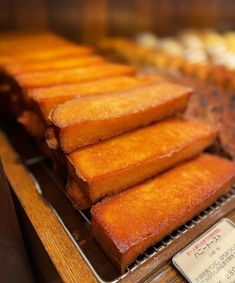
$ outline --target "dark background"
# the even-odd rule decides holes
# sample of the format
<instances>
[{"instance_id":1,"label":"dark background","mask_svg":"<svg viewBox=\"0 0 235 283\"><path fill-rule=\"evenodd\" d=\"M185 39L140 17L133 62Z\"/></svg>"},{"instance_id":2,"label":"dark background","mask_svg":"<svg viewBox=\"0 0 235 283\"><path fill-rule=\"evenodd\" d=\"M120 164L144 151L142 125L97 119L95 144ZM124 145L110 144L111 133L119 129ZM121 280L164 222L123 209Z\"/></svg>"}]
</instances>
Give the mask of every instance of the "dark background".
<instances>
[{"instance_id":1,"label":"dark background","mask_svg":"<svg viewBox=\"0 0 235 283\"><path fill-rule=\"evenodd\" d=\"M141 31L153 31L161 35L166 35L174 33L183 28L190 27L197 28L214 27L222 31L235 28L235 0L132 0L0 0L0 31L39 31L49 29L80 41L93 43L101 37L108 35L114 35L131 36Z\"/></svg>"}]
</instances>

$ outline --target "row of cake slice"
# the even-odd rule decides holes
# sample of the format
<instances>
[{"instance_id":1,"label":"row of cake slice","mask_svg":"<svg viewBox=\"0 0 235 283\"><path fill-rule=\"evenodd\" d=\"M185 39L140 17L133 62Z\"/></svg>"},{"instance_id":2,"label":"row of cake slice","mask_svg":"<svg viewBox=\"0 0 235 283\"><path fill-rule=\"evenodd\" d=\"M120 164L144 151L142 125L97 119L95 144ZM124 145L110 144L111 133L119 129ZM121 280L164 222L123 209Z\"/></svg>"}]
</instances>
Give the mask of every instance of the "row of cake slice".
<instances>
[{"instance_id":1,"label":"row of cake slice","mask_svg":"<svg viewBox=\"0 0 235 283\"><path fill-rule=\"evenodd\" d=\"M183 118L178 115L186 109L191 90L171 83L161 76L137 75L133 68L121 65L111 64L88 48L75 45L51 34L34 36L3 37L0 41L1 86L3 102L7 100L11 110L17 115L18 119L40 144L45 145L45 131L50 155L68 174L67 194L77 209L92 208L92 233L104 250L121 272L148 247L158 241L208 206L220 196L228 191L235 177L235 168L234 163L219 157L201 154L203 150L212 144L216 136L215 130L199 121ZM44 46L41 50L37 44L44 39Z\"/></svg>"},{"instance_id":2,"label":"row of cake slice","mask_svg":"<svg viewBox=\"0 0 235 283\"><path fill-rule=\"evenodd\" d=\"M92 209L92 228L93 234L105 251L120 270L124 272L127 266L149 247L159 241L212 204L217 199L228 191L234 180L235 165L231 162L216 156L203 154L193 160L183 163L145 183L139 185L108 199L104 200L96 205Z\"/></svg>"}]
</instances>

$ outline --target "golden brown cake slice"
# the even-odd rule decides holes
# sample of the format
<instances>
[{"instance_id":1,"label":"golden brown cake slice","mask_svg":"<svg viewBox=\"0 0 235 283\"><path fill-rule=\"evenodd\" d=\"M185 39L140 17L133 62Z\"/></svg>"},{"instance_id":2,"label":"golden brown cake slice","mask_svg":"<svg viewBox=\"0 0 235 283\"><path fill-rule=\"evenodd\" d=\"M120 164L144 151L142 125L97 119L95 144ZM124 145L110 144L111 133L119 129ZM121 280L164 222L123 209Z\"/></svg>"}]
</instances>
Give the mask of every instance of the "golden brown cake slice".
<instances>
[{"instance_id":1,"label":"golden brown cake slice","mask_svg":"<svg viewBox=\"0 0 235 283\"><path fill-rule=\"evenodd\" d=\"M97 65L71 69L54 71L41 72L29 73L18 75L15 78L19 85L24 89L49 86L63 84L75 83L88 81L105 78L106 77L110 77L120 75L133 75L136 71L131 67L123 65L107 63L103 63Z\"/></svg>"},{"instance_id":2,"label":"golden brown cake slice","mask_svg":"<svg viewBox=\"0 0 235 283\"><path fill-rule=\"evenodd\" d=\"M94 203L105 196L122 190L132 186L165 170L178 163L197 155L213 142L215 135L215 131L205 124L195 120L177 119L168 119L144 128L118 136L100 143L77 150L67 156L70 175L74 177L78 185L90 199Z\"/></svg>"},{"instance_id":3,"label":"golden brown cake slice","mask_svg":"<svg viewBox=\"0 0 235 283\"><path fill-rule=\"evenodd\" d=\"M32 47L28 49L30 50L24 50L24 51L2 54L1 52L0 59L0 65L3 65L8 64L14 62L20 63L20 62L24 63L25 62L33 62L46 60L53 59L69 55L79 56L91 54L93 52L90 48L86 47L83 47L71 44L64 44L60 45L52 46L48 43L47 48L31 51L36 47L34 46L30 46ZM11 48L13 47L8 47Z\"/></svg>"},{"instance_id":4,"label":"golden brown cake slice","mask_svg":"<svg viewBox=\"0 0 235 283\"><path fill-rule=\"evenodd\" d=\"M86 98L81 98L68 101L56 107L52 112L50 118L57 131L60 144L63 151L70 152L80 147L98 142L99 141L148 124L154 121L160 120L166 117L185 110L191 90L168 82L158 82L124 91L119 91L112 95L105 95Z\"/></svg>"},{"instance_id":5,"label":"golden brown cake slice","mask_svg":"<svg viewBox=\"0 0 235 283\"><path fill-rule=\"evenodd\" d=\"M65 56L69 54L71 55L74 54L74 56L91 54L93 52L90 48L77 45L61 37L54 34L48 33L41 33L41 34L17 36L13 36L8 38L0 38L0 65L15 62L13 63L20 62L46 60L59 57L60 56Z\"/></svg>"},{"instance_id":6,"label":"golden brown cake slice","mask_svg":"<svg viewBox=\"0 0 235 283\"><path fill-rule=\"evenodd\" d=\"M120 76L102 79L91 82L80 83L74 84L61 85L44 88L37 88L32 90L29 94L33 101L39 108L45 119L49 122L48 117L51 110L56 106L76 97L96 95L113 92L120 90L124 90L143 85L147 84L154 81L163 81L165 78L159 75L140 75L138 76Z\"/></svg>"},{"instance_id":7,"label":"golden brown cake slice","mask_svg":"<svg viewBox=\"0 0 235 283\"><path fill-rule=\"evenodd\" d=\"M92 208L92 227L93 235L113 262L118 267L121 272L145 250L150 246L156 243L199 213L210 205L218 198L229 190L230 186L235 180L235 164L223 158L205 154L195 159L177 166L149 181L103 201Z\"/></svg>"},{"instance_id":8,"label":"golden brown cake slice","mask_svg":"<svg viewBox=\"0 0 235 283\"><path fill-rule=\"evenodd\" d=\"M87 56L90 54L81 54L81 56L74 56L74 54L70 55L70 54L65 57L65 56L61 58L53 58L49 60L38 61L34 62L25 62L24 64L20 63L14 63L8 64L4 66L4 71L9 75L14 76L18 74L28 73L33 72L37 72L68 69L87 66L92 65L96 65L100 63L105 62L105 59L103 57L96 55L98 56L92 55L94 56Z\"/></svg>"},{"instance_id":9,"label":"golden brown cake slice","mask_svg":"<svg viewBox=\"0 0 235 283\"><path fill-rule=\"evenodd\" d=\"M70 45L70 46L74 45L73 43L55 34L46 32L47 33L24 34L18 35L20 34L9 34L5 36L0 36L0 51L1 55L12 54L16 54L30 52L32 53L39 50L46 50L46 49L54 47Z\"/></svg>"},{"instance_id":10,"label":"golden brown cake slice","mask_svg":"<svg viewBox=\"0 0 235 283\"><path fill-rule=\"evenodd\" d=\"M86 209L92 206L92 204L91 202L83 192L77 185L75 181L71 178L70 177L66 187L66 192L67 196L73 204L74 208L79 209Z\"/></svg>"}]
</instances>

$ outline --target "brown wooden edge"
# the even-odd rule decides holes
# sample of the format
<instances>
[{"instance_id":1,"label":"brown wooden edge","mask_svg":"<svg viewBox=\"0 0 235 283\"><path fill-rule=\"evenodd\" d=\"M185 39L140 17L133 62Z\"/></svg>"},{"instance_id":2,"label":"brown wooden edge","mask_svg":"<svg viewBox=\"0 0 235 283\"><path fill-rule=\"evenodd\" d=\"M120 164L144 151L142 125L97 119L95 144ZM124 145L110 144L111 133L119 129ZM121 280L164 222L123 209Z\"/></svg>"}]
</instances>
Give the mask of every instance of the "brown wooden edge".
<instances>
[{"instance_id":1,"label":"brown wooden edge","mask_svg":"<svg viewBox=\"0 0 235 283\"><path fill-rule=\"evenodd\" d=\"M21 278L22 282L29 283L35 282L33 275L27 256L24 246L21 233L16 215L16 213L11 194L5 173L3 167L2 163L0 158L0 224L0 259L1 263L0 268L0 280L2 283L6 283L10 282L15 283L19 282L19 278Z\"/></svg>"},{"instance_id":2,"label":"brown wooden edge","mask_svg":"<svg viewBox=\"0 0 235 283\"><path fill-rule=\"evenodd\" d=\"M71 240L58 220L53 212L43 200L36 191L32 180L25 167L20 160L4 134L0 131L0 155L10 184L27 215L34 228L59 274L64 282L76 282L83 283L81 282L90 283L97 282L92 272Z\"/></svg>"}]
</instances>

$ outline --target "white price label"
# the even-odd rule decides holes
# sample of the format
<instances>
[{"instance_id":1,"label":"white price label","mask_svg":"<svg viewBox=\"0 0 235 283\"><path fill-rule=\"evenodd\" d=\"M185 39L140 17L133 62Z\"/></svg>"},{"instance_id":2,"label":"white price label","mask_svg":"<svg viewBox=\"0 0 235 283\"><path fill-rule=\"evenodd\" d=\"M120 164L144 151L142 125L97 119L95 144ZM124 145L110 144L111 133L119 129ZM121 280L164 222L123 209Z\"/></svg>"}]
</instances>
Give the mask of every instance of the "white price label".
<instances>
[{"instance_id":1,"label":"white price label","mask_svg":"<svg viewBox=\"0 0 235 283\"><path fill-rule=\"evenodd\" d=\"M228 219L224 218L199 237L173 257L173 263L176 267L185 277L189 282L196 283L235 283L235 225Z\"/></svg>"}]
</instances>

